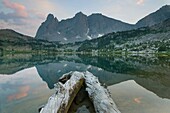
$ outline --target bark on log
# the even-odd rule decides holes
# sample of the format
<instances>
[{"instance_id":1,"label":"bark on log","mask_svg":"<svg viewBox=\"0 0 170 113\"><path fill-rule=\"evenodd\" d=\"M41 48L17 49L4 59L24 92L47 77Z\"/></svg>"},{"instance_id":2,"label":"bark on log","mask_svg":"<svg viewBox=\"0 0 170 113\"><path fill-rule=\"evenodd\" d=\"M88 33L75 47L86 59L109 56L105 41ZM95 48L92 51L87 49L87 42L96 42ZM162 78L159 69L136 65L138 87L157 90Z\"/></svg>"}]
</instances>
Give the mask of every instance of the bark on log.
<instances>
[{"instance_id":1,"label":"bark on log","mask_svg":"<svg viewBox=\"0 0 170 113\"><path fill-rule=\"evenodd\" d=\"M72 75L71 76L69 80L64 84L63 85L60 81L57 85L57 90L56 94L52 95L49 99L47 104L46 104L44 108L43 107L40 113L67 113L70 107L70 106L76 95L82 86L84 81L84 77L83 73L78 72L74 72L72 73L68 73ZM64 76L66 76L65 74Z\"/></svg>"},{"instance_id":2,"label":"bark on log","mask_svg":"<svg viewBox=\"0 0 170 113\"><path fill-rule=\"evenodd\" d=\"M92 101L93 102L96 113L119 113L121 112L117 109L116 105L112 99L108 91L108 90L101 86L100 82L99 82L97 77L96 77L91 73L87 71L84 75L86 87L87 87L86 90L88 92L89 96Z\"/></svg>"}]
</instances>

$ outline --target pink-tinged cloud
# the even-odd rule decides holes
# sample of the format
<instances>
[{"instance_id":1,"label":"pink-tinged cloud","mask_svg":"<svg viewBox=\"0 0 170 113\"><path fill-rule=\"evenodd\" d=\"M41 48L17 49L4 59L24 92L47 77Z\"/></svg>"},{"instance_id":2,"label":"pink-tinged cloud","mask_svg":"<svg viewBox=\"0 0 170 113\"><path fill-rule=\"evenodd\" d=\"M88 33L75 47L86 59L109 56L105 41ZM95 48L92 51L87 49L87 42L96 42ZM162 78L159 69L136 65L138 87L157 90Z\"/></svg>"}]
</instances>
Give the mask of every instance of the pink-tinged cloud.
<instances>
[{"instance_id":1,"label":"pink-tinged cloud","mask_svg":"<svg viewBox=\"0 0 170 113\"><path fill-rule=\"evenodd\" d=\"M28 96L28 92L30 91L30 86L26 86L28 85L19 87L19 92L15 94L10 95L6 98L8 98L8 101L10 101L23 98L27 96Z\"/></svg>"},{"instance_id":2,"label":"pink-tinged cloud","mask_svg":"<svg viewBox=\"0 0 170 113\"><path fill-rule=\"evenodd\" d=\"M140 104L141 102L141 97L137 98L135 98L132 100L136 103Z\"/></svg>"},{"instance_id":3,"label":"pink-tinged cloud","mask_svg":"<svg viewBox=\"0 0 170 113\"><path fill-rule=\"evenodd\" d=\"M144 0L138 0L137 3L139 5L143 4L144 2Z\"/></svg>"},{"instance_id":4,"label":"pink-tinged cloud","mask_svg":"<svg viewBox=\"0 0 170 113\"><path fill-rule=\"evenodd\" d=\"M6 7L11 9L15 11L13 12L17 14L17 16L24 17L22 18L28 17L28 14L24 5L18 3L14 3L8 0L3 0L3 3Z\"/></svg>"}]
</instances>

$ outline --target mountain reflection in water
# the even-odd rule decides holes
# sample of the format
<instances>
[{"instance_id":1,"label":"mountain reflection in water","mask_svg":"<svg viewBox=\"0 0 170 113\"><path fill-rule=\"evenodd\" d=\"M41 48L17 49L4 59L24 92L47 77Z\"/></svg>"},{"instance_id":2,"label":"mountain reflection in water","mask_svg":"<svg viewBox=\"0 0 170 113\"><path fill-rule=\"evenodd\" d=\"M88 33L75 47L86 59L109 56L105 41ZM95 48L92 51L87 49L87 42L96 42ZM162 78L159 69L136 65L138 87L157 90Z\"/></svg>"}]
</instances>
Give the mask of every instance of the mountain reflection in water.
<instances>
[{"instance_id":1,"label":"mountain reflection in water","mask_svg":"<svg viewBox=\"0 0 170 113\"><path fill-rule=\"evenodd\" d=\"M135 81L143 87L155 93L159 96L163 98L170 98L170 74L169 76L170 70L170 64L167 62L162 59L157 59L153 60L154 58L148 59L144 59L143 57L139 57L119 58L121 57L115 58L95 57L84 57L79 56L79 59L70 59L66 57L65 59L63 56L63 59L56 63L50 63L36 66L38 72L41 77L48 85L50 89L54 88L54 85L63 74L72 71L85 71L87 70L91 72L96 76L98 77L101 82L107 85L107 86L112 85L129 80L133 80Z\"/></svg>"},{"instance_id":2,"label":"mountain reflection in water","mask_svg":"<svg viewBox=\"0 0 170 113\"><path fill-rule=\"evenodd\" d=\"M87 56L83 55L57 56L37 56L27 55L27 57L21 56L14 56L7 57L2 57L0 64L0 73L1 73L0 77L5 76L5 78L9 78L8 82L13 79L19 82L19 80L14 77L11 80L11 76L15 76L16 72L20 71L27 68L34 67L37 71L35 75L42 77L37 80L36 84L40 82L42 83L41 79L46 82L49 89L53 89L55 83L57 83L59 78L65 73L72 71L89 71L99 78L100 82L108 86L115 86L130 80L133 80L135 83L157 95L160 99L165 97L169 102L170 96L170 58L166 57L157 57L149 56L145 57L141 56L115 56L111 57L101 56ZM13 84L17 90L17 92L8 94L4 93L0 93L0 96L7 96L7 101L15 101L18 99L25 98L30 96L30 92L32 92L30 85L21 85L23 84L17 86L15 82ZM142 97L138 97L134 96L133 102L137 104L141 104ZM0 89L7 88L5 87L10 87L8 83L4 86L2 81L0 81ZM47 96L51 94L47 94L48 90L44 90L40 88L36 93L39 94L39 92L43 93L45 91ZM121 101L129 101L126 97L129 93L123 95L126 99ZM120 100L115 100L118 105L122 105ZM7 113L1 109L6 109L1 107L0 111L3 111L3 113ZM29 71L25 71L25 75L28 75ZM132 84L132 91L136 85ZM4 106L4 103L0 102L0 106ZM141 92L138 90L134 89L134 92ZM166 105L170 105L168 101ZM34 77L30 78L27 79L34 79ZM119 96L118 91L116 96ZM116 99L120 99L121 96ZM137 109L135 108L129 108L132 109ZM124 111L122 107L120 108ZM22 79L24 79L24 74L23 77ZM22 103L20 102L21 107ZM34 84L36 83L32 83L32 85ZM44 103L48 100L44 101ZM128 106L124 106L125 108ZM154 112L149 112L152 113Z\"/></svg>"}]
</instances>

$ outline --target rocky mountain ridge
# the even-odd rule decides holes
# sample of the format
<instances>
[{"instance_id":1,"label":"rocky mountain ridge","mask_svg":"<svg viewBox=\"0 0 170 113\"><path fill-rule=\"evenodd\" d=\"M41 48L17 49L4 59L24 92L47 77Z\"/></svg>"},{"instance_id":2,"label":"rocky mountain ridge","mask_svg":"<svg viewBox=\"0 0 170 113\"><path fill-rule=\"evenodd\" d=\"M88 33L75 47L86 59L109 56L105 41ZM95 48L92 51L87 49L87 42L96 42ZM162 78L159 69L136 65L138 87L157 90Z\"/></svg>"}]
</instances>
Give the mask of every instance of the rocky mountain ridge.
<instances>
[{"instance_id":1,"label":"rocky mountain ridge","mask_svg":"<svg viewBox=\"0 0 170 113\"><path fill-rule=\"evenodd\" d=\"M51 41L59 41L64 43L81 41L85 40L89 40L103 35L111 32L122 31L130 29L130 28L134 26L114 19L109 18L101 14L93 14L89 16L86 15L81 12L79 12L72 18L64 20L62 20L59 22L56 17L55 17L51 14L49 14L45 22L43 22L37 32L36 37L37 39L41 39Z\"/></svg>"},{"instance_id":2,"label":"rocky mountain ridge","mask_svg":"<svg viewBox=\"0 0 170 113\"><path fill-rule=\"evenodd\" d=\"M155 24L157 24L169 18L170 18L170 7L169 5L165 5L155 12L152 13L140 20L134 25L123 22L122 21L107 17L103 15L98 13L88 16L84 14L81 12L77 13L73 18L71 18L64 20L58 21L58 19L51 14L49 14L45 22L43 22L39 28L35 37L37 38L35 39L39 39L51 41L58 41L64 43L72 43L80 41L89 40L99 37L112 32L124 31L138 28L142 27L151 26Z\"/></svg>"}]
</instances>

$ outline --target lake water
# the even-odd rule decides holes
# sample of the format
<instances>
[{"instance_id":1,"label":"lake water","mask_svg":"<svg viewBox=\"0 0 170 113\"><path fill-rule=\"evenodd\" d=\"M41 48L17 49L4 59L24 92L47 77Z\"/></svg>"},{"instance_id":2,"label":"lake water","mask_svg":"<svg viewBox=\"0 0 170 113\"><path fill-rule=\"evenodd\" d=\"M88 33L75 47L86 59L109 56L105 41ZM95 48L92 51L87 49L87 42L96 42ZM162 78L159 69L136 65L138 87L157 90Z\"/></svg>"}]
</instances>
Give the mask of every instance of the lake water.
<instances>
[{"instance_id":1,"label":"lake water","mask_svg":"<svg viewBox=\"0 0 170 113\"><path fill-rule=\"evenodd\" d=\"M54 85L63 74L72 71L84 71L88 70L98 77L101 83L106 85L110 91L112 97L119 109L123 113L170 113L170 58L166 56L159 57L151 55L135 56L134 55L128 56L98 56L72 55L66 56L62 55L58 56L50 56L26 55L19 54L15 55L2 56L0 62L0 113L38 113L38 108L42 105L46 103L50 95L51 95L55 92Z\"/></svg>"}]
</instances>

